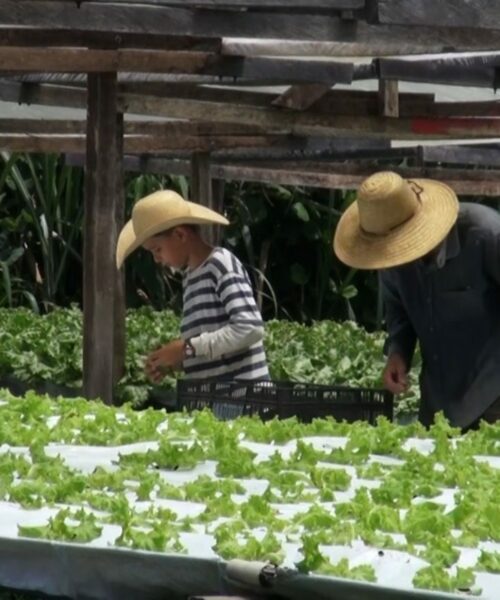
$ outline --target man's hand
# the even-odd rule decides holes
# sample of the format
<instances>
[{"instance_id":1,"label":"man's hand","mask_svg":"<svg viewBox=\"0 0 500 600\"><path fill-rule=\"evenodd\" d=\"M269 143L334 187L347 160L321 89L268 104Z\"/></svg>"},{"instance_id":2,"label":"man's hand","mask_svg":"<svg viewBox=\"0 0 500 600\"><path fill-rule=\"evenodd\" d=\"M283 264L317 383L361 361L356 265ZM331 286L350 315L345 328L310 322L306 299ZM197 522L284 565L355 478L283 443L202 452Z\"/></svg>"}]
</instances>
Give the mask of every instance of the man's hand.
<instances>
[{"instance_id":1,"label":"man's hand","mask_svg":"<svg viewBox=\"0 0 500 600\"><path fill-rule=\"evenodd\" d=\"M396 353L389 356L383 374L383 381L385 388L394 394L400 394L407 390L408 384L407 367L401 355Z\"/></svg>"},{"instance_id":2,"label":"man's hand","mask_svg":"<svg viewBox=\"0 0 500 600\"><path fill-rule=\"evenodd\" d=\"M150 353L146 361L145 368L146 374L150 380L156 383L160 382L164 377L168 371L173 370L181 366L184 359L184 341L180 339L171 342Z\"/></svg>"}]
</instances>

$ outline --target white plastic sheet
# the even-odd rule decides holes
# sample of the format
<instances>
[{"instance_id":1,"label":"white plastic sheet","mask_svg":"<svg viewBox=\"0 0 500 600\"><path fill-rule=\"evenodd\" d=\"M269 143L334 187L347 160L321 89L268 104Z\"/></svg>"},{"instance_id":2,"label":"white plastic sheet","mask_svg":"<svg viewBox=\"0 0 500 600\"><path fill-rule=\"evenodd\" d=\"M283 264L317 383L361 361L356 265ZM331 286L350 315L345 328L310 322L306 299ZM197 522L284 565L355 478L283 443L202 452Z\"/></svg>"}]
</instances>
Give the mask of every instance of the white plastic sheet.
<instances>
[{"instance_id":1,"label":"white plastic sheet","mask_svg":"<svg viewBox=\"0 0 500 600\"><path fill-rule=\"evenodd\" d=\"M221 593L230 588L223 578L225 567L213 551L214 537L200 529L180 535L187 552L187 557L116 549L113 544L121 529L114 525L104 525L102 535L87 545L51 543L18 538L17 525L41 525L58 511L58 507L26 510L12 503L0 502L0 585L22 587L75 598L111 599L132 597L157 598L173 597L196 593ZM375 600L379 598L413 598L429 596L448 598L448 594L430 594L414 590L411 582L417 570L426 564L422 559L403 552L388 550L381 552L358 541L349 546L324 546L321 550L334 562L347 557L351 565L372 564L377 576L377 585L349 582L328 578L297 575L285 570L275 581L275 593L279 590L296 597L295 591L300 589L310 597L323 597L326 590L340 600L362 597ZM72 468L89 474L98 466L114 470L120 455L157 449L155 441L116 447L94 447L51 444L45 449L48 455L61 457ZM181 485L202 475L216 476L216 462L207 460L191 470L161 471L162 477L172 485ZM357 478L355 467L322 463L322 467L343 469L352 477L348 491L335 492L335 502L349 501L360 487L377 487L381 482ZM256 453L256 463L266 460L276 452L287 458L296 450L296 440L280 446L242 441L242 445ZM197 516L206 508L203 503L156 499L154 504L172 509L180 518ZM483 590L481 598L491 600L500 599L500 575L477 573L477 583ZM262 495L268 483L261 480L249 479L240 481L247 493L233 498L242 503L252 494ZM288 542L279 534L286 552L284 567L291 569L301 559L299 542ZM347 438L312 437L305 440L316 448L326 450L343 447ZM274 504L280 515L287 518L308 510L310 503ZM404 446L426 454L433 450L432 440L411 439ZM475 566L480 550L463 549L458 562L460 566ZM449 511L454 507L454 490L443 490L442 495L432 500L444 503ZM133 490L126 495L137 510L147 510L152 502L137 502ZM372 456L371 460L390 465L400 464L401 460L382 456ZM500 467L499 457L478 457L496 468ZM500 551L500 544L484 543L479 548ZM24 454L28 452L27 448L9 448L2 445L0 452L8 450ZM295 583L294 594L287 584L292 579ZM255 530L256 537L263 536L266 530Z\"/></svg>"}]
</instances>

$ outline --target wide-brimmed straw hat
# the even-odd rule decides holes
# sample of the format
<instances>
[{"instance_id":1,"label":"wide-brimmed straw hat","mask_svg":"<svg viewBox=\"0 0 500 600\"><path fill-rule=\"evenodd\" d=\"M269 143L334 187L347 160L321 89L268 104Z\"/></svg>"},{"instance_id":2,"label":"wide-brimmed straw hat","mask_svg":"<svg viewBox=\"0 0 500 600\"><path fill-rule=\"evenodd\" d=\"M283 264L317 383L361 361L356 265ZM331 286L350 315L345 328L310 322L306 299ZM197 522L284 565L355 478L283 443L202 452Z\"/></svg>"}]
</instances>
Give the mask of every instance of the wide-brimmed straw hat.
<instances>
[{"instance_id":1,"label":"wide-brimmed straw hat","mask_svg":"<svg viewBox=\"0 0 500 600\"><path fill-rule=\"evenodd\" d=\"M125 225L120 233L117 244L116 255L117 268L121 267L126 258L149 238L159 233L180 225L207 225L211 224L218 225L229 225L228 220L218 213L199 204L187 201L174 191L168 190L162 190L147 196L138 201L133 208L132 217Z\"/></svg>"},{"instance_id":2,"label":"wide-brimmed straw hat","mask_svg":"<svg viewBox=\"0 0 500 600\"><path fill-rule=\"evenodd\" d=\"M358 191L357 200L343 213L336 230L333 244L335 253L341 261L352 267L360 269L383 269L405 264L422 257L435 248L443 241L455 223L458 215L459 202L456 195L450 187L437 181L426 179L406 180L394 172L379 172L366 179L361 185Z\"/></svg>"}]
</instances>

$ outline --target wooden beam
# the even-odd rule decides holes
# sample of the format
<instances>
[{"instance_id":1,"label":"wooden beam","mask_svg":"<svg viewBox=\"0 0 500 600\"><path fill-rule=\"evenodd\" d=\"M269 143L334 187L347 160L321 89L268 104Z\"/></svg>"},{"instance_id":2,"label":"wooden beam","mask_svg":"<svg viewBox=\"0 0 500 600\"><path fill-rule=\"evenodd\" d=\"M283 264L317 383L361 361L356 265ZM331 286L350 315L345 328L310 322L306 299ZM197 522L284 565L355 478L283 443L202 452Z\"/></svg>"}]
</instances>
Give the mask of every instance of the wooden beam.
<instances>
[{"instance_id":1,"label":"wooden beam","mask_svg":"<svg viewBox=\"0 0 500 600\"><path fill-rule=\"evenodd\" d=\"M231 181L244 180L275 184L320 187L334 189L355 189L367 177L380 168L376 163L369 164L321 163L311 164L286 161L281 163L264 163L236 164L217 162L211 163L211 177ZM500 196L500 171L431 168L426 166L403 169L396 165L391 168L407 177L429 177L448 183L457 193L472 196ZM190 160L176 160L152 157L140 157L125 156L124 163L127 171L136 172L161 173L175 175L190 175ZM67 164L82 165L82 156L71 155L66 158ZM412 154L418 149L411 148ZM375 161L378 157L372 157Z\"/></svg>"},{"instance_id":2,"label":"wooden beam","mask_svg":"<svg viewBox=\"0 0 500 600\"><path fill-rule=\"evenodd\" d=\"M292 138L297 140L270 147L223 149L211 151L212 162L230 161L235 162L253 161L262 159L268 161L302 159L319 160L328 158L341 160L351 158L376 157L385 158L387 152L391 152L391 157L395 155L396 149L391 149L389 140L349 138L337 137L333 138L321 137L309 137L307 138ZM175 159L190 156L188 152L178 151L162 153L162 157ZM398 156L403 156L409 151L406 147L397 149Z\"/></svg>"},{"instance_id":3,"label":"wooden beam","mask_svg":"<svg viewBox=\"0 0 500 600\"><path fill-rule=\"evenodd\" d=\"M212 180L210 172L210 154L207 152L194 152L191 158L191 181L190 192L191 200L209 208L215 210L219 208L215 206L212 185ZM220 244L221 234L220 227L211 226L203 228L203 235L207 242L214 246Z\"/></svg>"},{"instance_id":4,"label":"wooden beam","mask_svg":"<svg viewBox=\"0 0 500 600\"><path fill-rule=\"evenodd\" d=\"M245 151L236 153L218 152L213 156L212 165L223 165L256 164L256 161L265 161L271 167L281 162L300 161L298 165L306 166L316 160L316 165L328 165L335 161L358 161L361 166L377 160L390 161L396 165L404 159L416 160L418 164L443 163L449 165L470 165L476 171L478 164L483 168L500 167L500 144L488 144L396 147L392 148L379 143L370 148L366 140L332 140L331 145L317 150L313 149L300 151L261 149L255 152ZM190 175L191 171L187 159L179 160L181 156L177 154L163 155L160 160L153 157L135 157L127 155L125 161L128 170L140 171L141 160L151 167L147 172L154 172L155 161L159 160L160 172L165 172L165 164L174 169L173 175ZM82 154L70 154L71 164L83 165Z\"/></svg>"},{"instance_id":5,"label":"wooden beam","mask_svg":"<svg viewBox=\"0 0 500 600\"><path fill-rule=\"evenodd\" d=\"M373 116L380 115L380 102L378 93L353 90L331 90L316 100L310 107L314 113L350 116ZM399 104L405 107L408 112L422 110L433 104L434 95L430 94L417 94L401 93L399 96ZM277 105L277 101L272 103Z\"/></svg>"},{"instance_id":6,"label":"wooden beam","mask_svg":"<svg viewBox=\"0 0 500 600\"><path fill-rule=\"evenodd\" d=\"M115 370L114 347L115 335L116 270L115 250L118 231L116 221L117 211L116 196L118 189L117 178L121 173L117 173L119 142L119 122L117 116L117 87L116 74L96 74L89 77L86 182L84 224L84 298L83 381L84 395L90 399L99 398L107 404L113 404L113 381Z\"/></svg>"},{"instance_id":7,"label":"wooden beam","mask_svg":"<svg viewBox=\"0 0 500 600\"><path fill-rule=\"evenodd\" d=\"M102 50L76 48L52 48L4 47L0 46L0 71L13 72L80 73L106 71L117 71L151 73L192 74L202 74L241 79L256 79L265 82L325 81L331 85L335 83L352 83L353 64L328 61L309 60L305 65L303 60L262 58L226 57L205 52L132 49Z\"/></svg>"},{"instance_id":8,"label":"wooden beam","mask_svg":"<svg viewBox=\"0 0 500 600\"><path fill-rule=\"evenodd\" d=\"M179 98L239 104L261 107L269 107L278 96L274 94L212 88L187 84L137 84L132 83L119 85L124 95L131 93L135 95L141 90L147 95L158 97ZM412 94L400 93L399 98L400 117L408 117L488 116L500 116L500 101L470 102L455 102L433 103L433 94ZM0 99L14 102L52 106L83 107L85 99L85 90L77 88L50 84L20 83L16 81L5 80L0 83ZM348 90L333 90L314 103L312 109L317 113L351 116L363 115L376 116L380 114L379 102L377 93Z\"/></svg>"},{"instance_id":9,"label":"wooden beam","mask_svg":"<svg viewBox=\"0 0 500 600\"><path fill-rule=\"evenodd\" d=\"M34 153L83 152L86 144L84 136L47 136L43 135L0 135L0 149L4 151Z\"/></svg>"},{"instance_id":10,"label":"wooden beam","mask_svg":"<svg viewBox=\"0 0 500 600\"><path fill-rule=\"evenodd\" d=\"M475 145L469 146L432 146L420 148L423 161L427 163L431 162L438 163L468 165L486 167L500 167L500 147L483 147Z\"/></svg>"},{"instance_id":11,"label":"wooden beam","mask_svg":"<svg viewBox=\"0 0 500 600\"><path fill-rule=\"evenodd\" d=\"M59 135L72 134L81 134L86 132L86 121L82 120L70 120L56 119L52 120L40 119L24 119L18 118L8 119L0 118L0 134L12 136L18 134L55 134Z\"/></svg>"},{"instance_id":12,"label":"wooden beam","mask_svg":"<svg viewBox=\"0 0 500 600\"><path fill-rule=\"evenodd\" d=\"M400 103L400 116L405 117L496 117L500 116L500 101L473 101L471 102L440 102L416 105L412 105L405 103Z\"/></svg>"},{"instance_id":13,"label":"wooden beam","mask_svg":"<svg viewBox=\"0 0 500 600\"><path fill-rule=\"evenodd\" d=\"M142 80L136 83L132 81L119 84L121 94L136 94L166 98L177 98L264 107L269 107L281 96L274 93L238 90L227 87L213 87L180 82L150 82ZM67 74L48 78L41 76L31 76L22 89L17 81L7 80L0 82L0 95L15 102L46 103L49 90L54 90L48 100L56 102L58 96L56 90L60 90L60 101L65 105L69 105L65 99L66 94L73 96L73 85ZM314 101L312 107L316 113L343 115L380 115L378 93L355 90L329 90ZM433 102L434 94L400 93L399 98L400 108L410 114L423 114ZM62 86L70 84L71 88ZM48 91L46 85L52 86ZM35 83L43 84L38 87ZM74 100L77 107L79 102Z\"/></svg>"},{"instance_id":14,"label":"wooden beam","mask_svg":"<svg viewBox=\"0 0 500 600\"><path fill-rule=\"evenodd\" d=\"M330 86L336 83L352 83L354 69L353 64L328 60L271 58L257 57L232 57L226 56L219 59L221 65L212 67L207 73L225 77L234 77L245 80L268 82L303 83L323 83Z\"/></svg>"},{"instance_id":15,"label":"wooden beam","mask_svg":"<svg viewBox=\"0 0 500 600\"><path fill-rule=\"evenodd\" d=\"M286 12L227 10L177 8L164 6L114 3L83 3L78 9L75 3L52 1L40 2L36 0L3 0L0 4L0 22L5 26L51 28L80 31L99 31L119 33L147 33L167 36L180 34L197 37L230 37L325 41L351 44L351 52L361 45L368 56L391 53L400 54L430 51L466 51L498 49L500 40L500 32L480 30L466 27L462 29L435 27L431 26L419 28L416 36L414 27L371 24L342 18L329 14L294 14Z\"/></svg>"},{"instance_id":16,"label":"wooden beam","mask_svg":"<svg viewBox=\"0 0 500 600\"><path fill-rule=\"evenodd\" d=\"M274 106L286 108L293 110L305 110L309 108L331 91L330 90L330 86L324 84L314 83L313 84L299 85L292 86L272 102L273 107Z\"/></svg>"},{"instance_id":17,"label":"wooden beam","mask_svg":"<svg viewBox=\"0 0 500 600\"><path fill-rule=\"evenodd\" d=\"M241 123L267 128L271 131L289 131L297 135L362 135L368 137L386 137L394 139L461 139L498 137L500 133L500 121L493 118L463 119L457 118L451 119L443 118L431 119L421 118L401 119L366 117L352 117L325 115L309 111L297 113L273 109L225 105L221 103L146 97L135 95L126 95L123 99L127 111L139 114L148 114L173 118L201 120L209 113L214 121Z\"/></svg>"},{"instance_id":18,"label":"wooden beam","mask_svg":"<svg viewBox=\"0 0 500 600\"><path fill-rule=\"evenodd\" d=\"M250 125L238 123L220 123L208 121L193 122L183 121L127 121L125 125L126 134L149 135L157 137L164 136L174 137L178 136L205 137L230 137L261 136L266 135L265 129Z\"/></svg>"},{"instance_id":19,"label":"wooden beam","mask_svg":"<svg viewBox=\"0 0 500 600\"><path fill-rule=\"evenodd\" d=\"M368 171L379 170L378 160L376 159L363 161L351 160L340 162L336 160L312 161L301 161L297 160L277 161L272 163L271 168L287 169L291 171L298 168L303 170L312 172L316 171L323 172L330 170L335 173L340 174L364 174ZM434 169L450 180L457 179L465 179L478 182L485 181L500 181L499 177L500 171L490 169L474 168L476 169L464 168L448 168L444 169ZM402 168L394 166L403 176L411 176L427 167L419 165L409 168ZM251 167L255 166L260 167L265 167L268 161L254 161L245 163L245 166ZM433 168L429 168L429 172L433 172Z\"/></svg>"},{"instance_id":20,"label":"wooden beam","mask_svg":"<svg viewBox=\"0 0 500 600\"><path fill-rule=\"evenodd\" d=\"M113 387L117 385L120 380L123 376L125 371L126 351L126 300L125 277L125 269L119 270L115 269L114 309L113 370ZM125 223L125 199L126 195L124 185L124 167L123 163L124 151L124 119L122 113L117 113L116 118L116 124L115 181L116 189L114 197L115 211L114 219L117 235Z\"/></svg>"},{"instance_id":21,"label":"wooden beam","mask_svg":"<svg viewBox=\"0 0 500 600\"><path fill-rule=\"evenodd\" d=\"M186 136L190 137L223 136L256 136L265 135L265 131L261 128L246 125L229 123L172 121L128 121L124 123L124 134L160 137L165 136L173 137ZM0 133L9 135L22 134L53 134L61 136L71 134L82 134L86 132L86 121L71 119L23 119L19 118L5 119L0 118Z\"/></svg>"},{"instance_id":22,"label":"wooden beam","mask_svg":"<svg viewBox=\"0 0 500 600\"><path fill-rule=\"evenodd\" d=\"M258 149L254 151L246 150L213 153L213 164L246 164L265 160L270 166L285 161L299 161L298 165L306 165L314 161L319 165L327 165L334 161L357 161L361 165L376 161L384 161L384 165L391 162L396 166L406 159L417 166L432 163L442 163L472 167L471 171L478 167L485 168L500 166L500 144L442 145L389 147L377 141L371 148L366 144L367 140L358 140L357 146L354 139L351 143L343 144L341 140L332 140L331 146L318 150L288 151L284 149Z\"/></svg>"},{"instance_id":23,"label":"wooden beam","mask_svg":"<svg viewBox=\"0 0 500 600\"><path fill-rule=\"evenodd\" d=\"M191 181L190 192L191 200L205 206L210 208L212 203L211 200L212 195L211 192L210 167L210 154L208 153L196 152L192 154L191 161Z\"/></svg>"},{"instance_id":24,"label":"wooden beam","mask_svg":"<svg viewBox=\"0 0 500 600\"><path fill-rule=\"evenodd\" d=\"M370 28L377 27L379 37L372 36L372 31L362 22L358 21L356 39L346 39L332 38L328 41L319 41L288 39L278 41L254 38L241 41L237 38L223 38L222 53L226 55L241 55L243 47L245 56L320 56L349 57L352 61L353 57L388 57L456 52L491 51L499 50L495 39L499 32L486 31L487 37L481 40L475 29L463 29L459 30L440 28L432 38L430 28L419 28L417 38L410 26L401 26L369 25Z\"/></svg>"},{"instance_id":25,"label":"wooden beam","mask_svg":"<svg viewBox=\"0 0 500 600\"><path fill-rule=\"evenodd\" d=\"M164 50L193 50L220 53L227 55L241 55L242 43L232 38L223 40L219 37L203 37L172 35L161 33L128 33L113 31L78 30L31 27L14 27L5 28L0 25L0 46L16 46L67 47L103 49L130 48L142 48ZM313 42L281 41L279 45L275 42L251 39L244 42L245 56L322 56L354 56L416 54L431 52L439 53L447 49L436 39L433 44L424 46L398 46L389 39L374 47L373 42L363 45L362 41L353 42Z\"/></svg>"},{"instance_id":26,"label":"wooden beam","mask_svg":"<svg viewBox=\"0 0 500 600\"><path fill-rule=\"evenodd\" d=\"M381 78L416 82L493 88L495 84L495 70L500 64L500 56L483 56L479 57L464 57L449 59L416 60L378 59L379 66L378 71Z\"/></svg>"},{"instance_id":27,"label":"wooden beam","mask_svg":"<svg viewBox=\"0 0 500 600\"><path fill-rule=\"evenodd\" d=\"M235 162L252 161L262 159L268 161L301 159L318 160L327 158L340 160L351 159L377 158L386 159L411 156L416 156L418 147L390 149L390 143L386 140L373 140L350 138L315 138L311 137L288 142L272 147L229 149L214 150L211 154L213 162L230 161ZM162 153L162 159L171 160L176 165L178 159L191 157L191 151L177 150ZM186 166L186 170L175 174L190 175L191 171ZM65 153L71 156L78 155L78 152L70 153ZM132 159L129 154L128 158Z\"/></svg>"},{"instance_id":28,"label":"wooden beam","mask_svg":"<svg viewBox=\"0 0 500 600\"><path fill-rule=\"evenodd\" d=\"M33 104L47 106L54 106L72 108L85 108L87 92L85 88L81 88L66 86L60 86L47 84L43 85L28 83L20 83L16 81L1 80L0 87L0 100L22 104Z\"/></svg>"},{"instance_id":29,"label":"wooden beam","mask_svg":"<svg viewBox=\"0 0 500 600\"><path fill-rule=\"evenodd\" d=\"M209 595L201 594L203 595L196 594L198 595L189 596L186 600L260 600L261 596L249 595L245 594L245 596L237 595L239 596L233 595L217 595L207 594Z\"/></svg>"},{"instance_id":30,"label":"wooden beam","mask_svg":"<svg viewBox=\"0 0 500 600\"><path fill-rule=\"evenodd\" d=\"M480 29L500 29L500 6L497 0L476 0L472 1L462 0L378 0L378 18L381 23L402 25L407 24L415 26L432 26L437 25L451 27L472 27Z\"/></svg>"},{"instance_id":31,"label":"wooden beam","mask_svg":"<svg viewBox=\"0 0 500 600\"><path fill-rule=\"evenodd\" d=\"M0 47L0 71L27 72L47 72L86 73L107 71L154 72L181 73L194 73L203 71L215 56L204 52L200 52L122 49L114 50L102 50L75 48L58 48Z\"/></svg>"},{"instance_id":32,"label":"wooden beam","mask_svg":"<svg viewBox=\"0 0 500 600\"><path fill-rule=\"evenodd\" d=\"M210 101L218 101L239 104L248 104L256 106L269 106L273 100L277 98L279 94L259 91L254 92L247 89L241 90L221 86L215 87L209 87L206 85L197 85L193 83L161 82L140 82L129 81L120 83L119 87L122 94L132 93L163 97L168 97L192 99Z\"/></svg>"},{"instance_id":33,"label":"wooden beam","mask_svg":"<svg viewBox=\"0 0 500 600\"><path fill-rule=\"evenodd\" d=\"M336 172L337 167L330 165L327 171L308 170L307 168L297 168L291 169L288 165L267 167L234 165L213 165L211 171L213 176L229 180L235 180L256 181L273 184L307 186L334 189L356 189L362 181L381 167L376 167L360 169L355 172ZM450 170L422 168L404 169L396 168L397 172L408 178L426 177L436 179L451 186L457 194L475 196L496 196L500 194L500 173L489 172L489 179L467 179L468 175Z\"/></svg>"},{"instance_id":34,"label":"wooden beam","mask_svg":"<svg viewBox=\"0 0 500 600\"><path fill-rule=\"evenodd\" d=\"M142 0L142 4L146 4L175 7L206 8L220 9L222 8L239 9L243 8L254 9L283 8L289 10L298 9L313 12L318 9L327 9L331 11L358 10L364 8L366 0ZM130 0L113 0L117 3L130 3ZM91 2L96 0L77 0L82 4L89 1ZM58 0L61 1L77 1L75 0Z\"/></svg>"},{"instance_id":35,"label":"wooden beam","mask_svg":"<svg viewBox=\"0 0 500 600\"><path fill-rule=\"evenodd\" d=\"M234 81L230 78L223 79L222 76L184 73L178 74L174 73L150 72L118 72L118 79L119 83L167 84L172 85L190 84L191 85L234 86ZM85 87L86 83L86 75L82 73L66 73L62 72L48 73L40 73L32 72L30 73L14 72L0 76L4 79L8 78L12 80L27 83L44 83L75 87ZM262 82L245 79L245 88L262 87Z\"/></svg>"},{"instance_id":36,"label":"wooden beam","mask_svg":"<svg viewBox=\"0 0 500 600\"><path fill-rule=\"evenodd\" d=\"M161 34L137 33L123 33L100 31L84 31L48 28L21 27L5 28L0 25L0 46L63 47L105 49L128 48L141 48L176 51L183 50L193 50L220 53L222 46L221 38L182 36L168 36Z\"/></svg>"},{"instance_id":37,"label":"wooden beam","mask_svg":"<svg viewBox=\"0 0 500 600\"><path fill-rule=\"evenodd\" d=\"M121 93L134 93L159 96L211 100L224 100L229 102L267 105L280 94L261 91L252 91L247 88L254 84L246 80L244 89L234 88L234 83L224 82L218 77L206 76L192 76L188 75L180 76L166 74L136 73L118 73L119 89ZM81 88L86 86L86 77L81 74L51 73L49 74L22 74L15 76L5 76L0 81L0 86L6 83L13 84L24 84L33 86L37 84L57 86L61 88Z\"/></svg>"},{"instance_id":38,"label":"wooden beam","mask_svg":"<svg viewBox=\"0 0 500 600\"><path fill-rule=\"evenodd\" d=\"M313 112L294 114L274 109L263 109L251 107L226 106L221 102L182 101L148 96L142 97L137 94L124 94L121 101L123 110L140 114L189 119L205 120L207 114L213 115L214 121L249 125L275 131L277 126L282 132L292 131L300 135L350 135L354 132L358 135L363 133L404 139L481 138L498 136L498 121L494 119L450 119L445 116L449 114L474 116L484 114L492 117L500 115L500 102L460 103L444 103L430 104L425 96L420 100L417 95L406 100L404 94L400 94L400 111L403 118L389 122L382 119L332 117L321 113L334 111L337 104L337 96L323 98L313 106ZM2 82L0 86L0 100L55 106L83 107L86 90L50 85L21 84L16 82ZM354 98L342 100L338 114L342 115L344 109L350 116L346 106L360 102L357 106L364 106L368 115L376 114L378 109L377 96L372 94L366 101ZM420 115L424 118L412 118Z\"/></svg>"},{"instance_id":39,"label":"wooden beam","mask_svg":"<svg viewBox=\"0 0 500 600\"><path fill-rule=\"evenodd\" d=\"M401 117L491 117L500 116L500 100L459 102L433 102L434 95L430 94L411 94L399 93L399 112ZM373 116L380 114L379 100L374 92L361 92L338 90L340 91L331 91L325 96L313 104L312 108L316 113L333 114L348 116L362 115ZM246 100L243 96L240 103L266 107L272 103L267 100L249 97ZM208 94L205 100L219 101L224 102L224 94L216 94L212 95ZM128 91L137 91L137 86L126 87ZM181 90L180 97L185 96ZM258 97L264 94L253 94ZM191 95L195 99L196 94Z\"/></svg>"},{"instance_id":40,"label":"wooden beam","mask_svg":"<svg viewBox=\"0 0 500 600\"><path fill-rule=\"evenodd\" d=\"M379 79L379 93L380 115L387 117L393 117L397 118L399 115L399 103L398 80L391 80Z\"/></svg>"},{"instance_id":41,"label":"wooden beam","mask_svg":"<svg viewBox=\"0 0 500 600\"><path fill-rule=\"evenodd\" d=\"M258 160L274 161L279 160L313 160L334 159L341 160L353 158L376 158L385 159L387 152L391 157L396 156L404 156L408 149L391 149L389 140L371 139L341 138L337 137L331 138L317 138L311 137L305 139L304 147L300 148L275 147L271 148L222 150L211 154L215 162L227 161L240 162Z\"/></svg>"},{"instance_id":42,"label":"wooden beam","mask_svg":"<svg viewBox=\"0 0 500 600\"><path fill-rule=\"evenodd\" d=\"M258 37L280 39L331 39L332 34L344 33L352 31L352 22L345 23L337 16L319 14L315 15L294 14L287 12L254 12L230 9L206 9L192 10L188 8L163 6L159 4L151 5L136 5L128 3L82 3L78 9L76 3L53 1L24 0L20 3L16 0L2 0L0 7L0 23L5 25L28 26L46 28L52 27L69 30L112 31L119 33L143 33L175 35L180 32L184 35L218 37Z\"/></svg>"},{"instance_id":43,"label":"wooden beam","mask_svg":"<svg viewBox=\"0 0 500 600\"><path fill-rule=\"evenodd\" d=\"M186 600L260 600L261 596L249 595L245 594L245 596L237 595L239 596L233 595L218 595L206 594L208 595L202 594L203 595L196 594L198 595L189 596Z\"/></svg>"},{"instance_id":44,"label":"wooden beam","mask_svg":"<svg viewBox=\"0 0 500 600\"><path fill-rule=\"evenodd\" d=\"M191 163L190 158L178 159L180 158L161 158L144 155L139 156L129 155L125 155L123 161L124 168L125 172L167 174L174 175L191 176ZM65 164L69 166L82 167L85 165L85 156L80 153L65 153Z\"/></svg>"},{"instance_id":45,"label":"wooden beam","mask_svg":"<svg viewBox=\"0 0 500 600\"><path fill-rule=\"evenodd\" d=\"M287 139L283 136L207 136L189 137L185 136L174 138L167 137L139 136L125 136L124 141L125 153L153 153L170 152L174 150L202 152L233 148L251 148L277 146ZM50 153L64 152L77 153L82 151L85 147L85 135L47 135L43 134L23 135L10 135L0 134L0 150L8 150L14 152Z\"/></svg>"},{"instance_id":46,"label":"wooden beam","mask_svg":"<svg viewBox=\"0 0 500 600\"><path fill-rule=\"evenodd\" d=\"M211 178L212 209L222 214L224 213L224 201L226 185L226 181L219 179ZM223 234L222 226L217 226L212 228L212 238L214 246L219 246L222 244Z\"/></svg>"}]
</instances>

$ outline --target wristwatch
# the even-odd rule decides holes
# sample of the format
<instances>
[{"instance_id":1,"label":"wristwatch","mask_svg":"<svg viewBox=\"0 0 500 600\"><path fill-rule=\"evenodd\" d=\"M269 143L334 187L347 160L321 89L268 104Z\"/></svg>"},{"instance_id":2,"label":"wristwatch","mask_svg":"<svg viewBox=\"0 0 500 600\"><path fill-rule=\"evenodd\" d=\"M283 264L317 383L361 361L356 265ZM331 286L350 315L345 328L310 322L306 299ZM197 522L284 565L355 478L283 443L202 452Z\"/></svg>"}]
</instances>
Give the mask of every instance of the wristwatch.
<instances>
[{"instance_id":1,"label":"wristwatch","mask_svg":"<svg viewBox=\"0 0 500 600\"><path fill-rule=\"evenodd\" d=\"M189 339L184 342L184 355L186 359L194 358L196 354L194 347L192 345L190 340Z\"/></svg>"}]
</instances>

